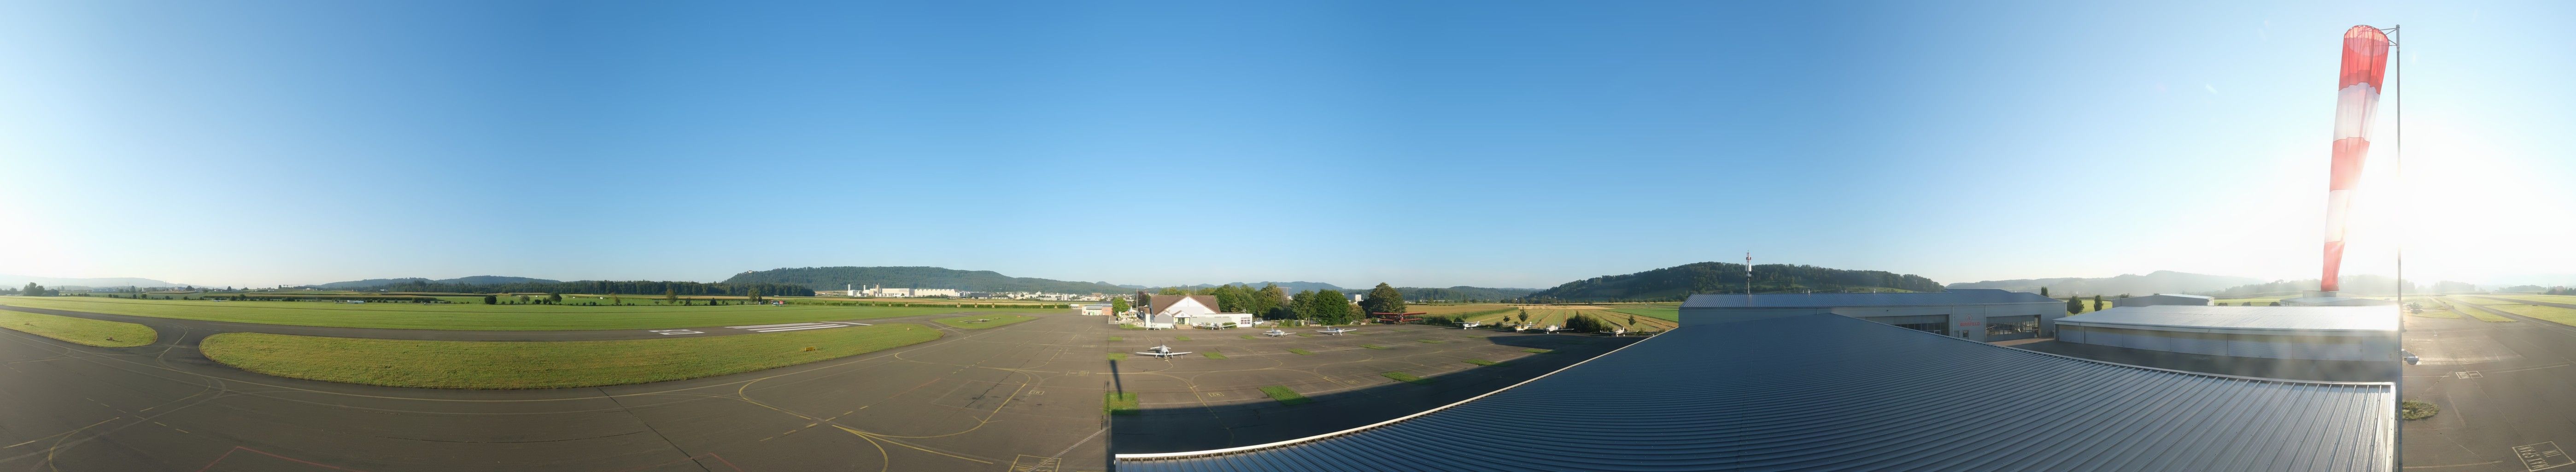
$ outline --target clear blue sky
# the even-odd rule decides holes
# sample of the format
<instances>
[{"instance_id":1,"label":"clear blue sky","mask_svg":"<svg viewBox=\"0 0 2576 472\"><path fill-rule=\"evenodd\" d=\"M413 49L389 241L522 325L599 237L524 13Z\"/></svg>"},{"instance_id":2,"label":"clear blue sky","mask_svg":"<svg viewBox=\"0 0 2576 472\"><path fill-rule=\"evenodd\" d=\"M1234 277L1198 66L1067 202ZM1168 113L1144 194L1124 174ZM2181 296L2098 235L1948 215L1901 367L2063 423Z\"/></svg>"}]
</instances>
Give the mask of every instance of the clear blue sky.
<instances>
[{"instance_id":1,"label":"clear blue sky","mask_svg":"<svg viewBox=\"0 0 2576 472\"><path fill-rule=\"evenodd\" d=\"M2408 198L2394 198L2386 152L2375 158L2349 268L2380 272L2402 239L2415 277L2496 281L2575 271L2571 144L2576 8L2565 2L2330 2L2254 6L2217 2L1769 5L1800 2L1635 2L911 3L895 5L316 1L263 3L11 2L0 13L0 197L8 201L0 273L60 277L134 276L201 284L314 283L358 278L495 274L564 279L719 279L744 270L831 265L929 265L1050 278L1153 285L1269 280L1532 287L1700 261L1739 259L1911 272L1946 282L2176 270L2269 278L2314 278L2340 33L2351 24L2405 25L2408 74Z\"/></svg>"}]
</instances>

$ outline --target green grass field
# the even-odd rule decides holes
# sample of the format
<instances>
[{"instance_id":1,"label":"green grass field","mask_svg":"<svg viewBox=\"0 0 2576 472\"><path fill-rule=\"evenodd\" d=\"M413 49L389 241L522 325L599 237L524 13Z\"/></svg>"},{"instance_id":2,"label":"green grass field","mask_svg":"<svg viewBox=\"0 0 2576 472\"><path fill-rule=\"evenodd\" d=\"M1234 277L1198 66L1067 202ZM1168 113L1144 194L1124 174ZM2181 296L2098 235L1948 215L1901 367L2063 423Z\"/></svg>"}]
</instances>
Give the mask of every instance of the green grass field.
<instances>
[{"instance_id":1,"label":"green grass field","mask_svg":"<svg viewBox=\"0 0 2576 472\"><path fill-rule=\"evenodd\" d=\"M73 343L101 347L132 347L148 345L157 341L157 333L149 327L137 324L11 311L0 311L0 327Z\"/></svg>"},{"instance_id":2,"label":"green grass field","mask_svg":"<svg viewBox=\"0 0 2576 472\"><path fill-rule=\"evenodd\" d=\"M1206 351L1201 353L1204 357L1212 359L1225 359L1228 357L1216 351Z\"/></svg>"},{"instance_id":3,"label":"green grass field","mask_svg":"<svg viewBox=\"0 0 2576 472\"><path fill-rule=\"evenodd\" d=\"M1006 315L975 315L937 319L936 322L953 327L963 329L986 329L1038 319L1034 316L1004 314Z\"/></svg>"},{"instance_id":4,"label":"green grass field","mask_svg":"<svg viewBox=\"0 0 2576 472\"><path fill-rule=\"evenodd\" d=\"M2544 306L2514 304L2516 305L2506 305L2490 306L2492 308L2523 316L2566 325L2576 326L2576 309Z\"/></svg>"},{"instance_id":5,"label":"green grass field","mask_svg":"<svg viewBox=\"0 0 2576 472\"><path fill-rule=\"evenodd\" d=\"M1107 359L1111 361L1123 361L1129 357L1128 353L1118 352L1114 352L1110 353L1107 353Z\"/></svg>"},{"instance_id":6,"label":"green grass field","mask_svg":"<svg viewBox=\"0 0 2576 472\"><path fill-rule=\"evenodd\" d=\"M1268 386L1260 388L1263 392L1275 400L1284 405L1295 405L1313 402L1312 400L1283 386Z\"/></svg>"},{"instance_id":7,"label":"green grass field","mask_svg":"<svg viewBox=\"0 0 2576 472\"><path fill-rule=\"evenodd\" d=\"M1125 393L1111 392L1106 394L1106 401L1105 410L1112 415L1134 415L1139 413L1139 402L1135 393Z\"/></svg>"},{"instance_id":8,"label":"green grass field","mask_svg":"<svg viewBox=\"0 0 2576 472\"><path fill-rule=\"evenodd\" d=\"M141 300L94 297L0 297L0 305L181 319L331 327L469 330L576 330L649 329L768 324L928 315L962 311L955 308L732 305L724 306L634 306L493 305L381 303L355 304L308 302L166 300ZM1021 315L991 315L995 319Z\"/></svg>"},{"instance_id":9,"label":"green grass field","mask_svg":"<svg viewBox=\"0 0 2576 472\"><path fill-rule=\"evenodd\" d=\"M2455 297L2453 300L2480 305L2494 306L2499 305L2517 305L2521 303L2510 300L2501 300L2472 296L2467 297Z\"/></svg>"},{"instance_id":10,"label":"green grass field","mask_svg":"<svg viewBox=\"0 0 2576 472\"><path fill-rule=\"evenodd\" d=\"M1426 385L1432 383L1432 380L1423 378L1399 371L1384 372L1382 376L1395 380L1420 385Z\"/></svg>"},{"instance_id":11,"label":"green grass field","mask_svg":"<svg viewBox=\"0 0 2576 472\"><path fill-rule=\"evenodd\" d=\"M1523 350L1526 352L1538 354L1552 354L1558 351L1551 349L1531 348Z\"/></svg>"},{"instance_id":12,"label":"green grass field","mask_svg":"<svg viewBox=\"0 0 2576 472\"><path fill-rule=\"evenodd\" d=\"M520 389L580 387L658 382L755 371L839 358L939 339L939 331L914 324L889 324L838 329L673 339L530 342L439 341L340 338L252 333L223 333L203 339L200 350L210 359L249 371L284 377L384 386L466 389Z\"/></svg>"},{"instance_id":13,"label":"green grass field","mask_svg":"<svg viewBox=\"0 0 2576 472\"><path fill-rule=\"evenodd\" d=\"M1313 355L1314 353L1306 350L1295 348L1291 348L1286 351L1296 354L1303 355Z\"/></svg>"},{"instance_id":14,"label":"green grass field","mask_svg":"<svg viewBox=\"0 0 2576 472\"><path fill-rule=\"evenodd\" d=\"M1502 364L1503 363L1482 359L1465 359L1464 362L1481 366L1493 366Z\"/></svg>"},{"instance_id":15,"label":"green grass field","mask_svg":"<svg viewBox=\"0 0 2576 472\"><path fill-rule=\"evenodd\" d=\"M2472 317L2481 321L2492 322L2517 322L2518 320L2489 312L2461 304L2455 304L2456 300L2443 299L2443 302L2434 305L2449 308L2454 312Z\"/></svg>"},{"instance_id":16,"label":"green grass field","mask_svg":"<svg viewBox=\"0 0 2576 472\"><path fill-rule=\"evenodd\" d=\"M2533 301L2550 303L2571 304L2576 304L2576 296L2560 295L2517 294L2519 295L2493 295L2497 297L2527 301Z\"/></svg>"},{"instance_id":17,"label":"green grass field","mask_svg":"<svg viewBox=\"0 0 2576 472\"><path fill-rule=\"evenodd\" d=\"M1369 349L1377 349L1381 350L1385 349L1389 349L1391 348L1375 345L1361 345L1361 347Z\"/></svg>"},{"instance_id":18,"label":"green grass field","mask_svg":"<svg viewBox=\"0 0 2576 472\"><path fill-rule=\"evenodd\" d=\"M2425 304L2421 313L2410 311L2406 313L2413 316L2431 318L2458 319L2463 318L2463 315L2450 307L2440 304Z\"/></svg>"}]
</instances>

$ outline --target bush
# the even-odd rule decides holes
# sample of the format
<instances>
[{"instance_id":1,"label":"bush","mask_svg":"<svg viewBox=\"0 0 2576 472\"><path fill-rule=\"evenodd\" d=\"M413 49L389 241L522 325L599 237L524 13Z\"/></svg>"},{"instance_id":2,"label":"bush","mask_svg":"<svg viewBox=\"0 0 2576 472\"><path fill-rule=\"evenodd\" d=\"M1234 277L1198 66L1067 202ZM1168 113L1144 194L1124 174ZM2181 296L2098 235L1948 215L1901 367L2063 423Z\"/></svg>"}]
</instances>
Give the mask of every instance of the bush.
<instances>
[{"instance_id":1,"label":"bush","mask_svg":"<svg viewBox=\"0 0 2576 472\"><path fill-rule=\"evenodd\" d=\"M2418 420L2432 417L2439 413L2439 408L2427 402L2408 400L2402 403L2401 410L2401 417L2406 420Z\"/></svg>"}]
</instances>

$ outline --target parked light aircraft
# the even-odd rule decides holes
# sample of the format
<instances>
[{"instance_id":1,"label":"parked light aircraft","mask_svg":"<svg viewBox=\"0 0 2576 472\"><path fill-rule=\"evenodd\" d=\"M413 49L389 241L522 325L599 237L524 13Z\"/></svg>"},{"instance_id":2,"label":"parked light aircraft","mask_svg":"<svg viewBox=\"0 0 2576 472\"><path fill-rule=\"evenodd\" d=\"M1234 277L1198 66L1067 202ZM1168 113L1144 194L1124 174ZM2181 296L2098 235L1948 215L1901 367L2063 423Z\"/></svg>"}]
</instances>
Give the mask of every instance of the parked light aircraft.
<instances>
[{"instance_id":1,"label":"parked light aircraft","mask_svg":"<svg viewBox=\"0 0 2576 472\"><path fill-rule=\"evenodd\" d=\"M1145 352L1136 352L1139 354L1165 358L1173 356L1183 355L1193 353L1191 352L1174 352L1166 345L1154 347Z\"/></svg>"}]
</instances>

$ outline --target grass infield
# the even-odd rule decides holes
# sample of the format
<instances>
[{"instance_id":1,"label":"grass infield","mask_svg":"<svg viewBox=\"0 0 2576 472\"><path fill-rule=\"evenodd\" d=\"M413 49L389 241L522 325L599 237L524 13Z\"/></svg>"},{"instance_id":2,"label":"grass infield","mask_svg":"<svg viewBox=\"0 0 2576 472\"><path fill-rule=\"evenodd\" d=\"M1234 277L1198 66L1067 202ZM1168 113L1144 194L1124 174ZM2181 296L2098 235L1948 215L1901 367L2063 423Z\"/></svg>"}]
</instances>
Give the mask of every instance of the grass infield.
<instances>
[{"instance_id":1,"label":"grass infield","mask_svg":"<svg viewBox=\"0 0 2576 472\"><path fill-rule=\"evenodd\" d=\"M1283 386L1267 386L1260 388L1263 392L1275 400L1284 405L1295 405L1309 403L1314 401Z\"/></svg>"},{"instance_id":2,"label":"grass infield","mask_svg":"<svg viewBox=\"0 0 2576 472\"><path fill-rule=\"evenodd\" d=\"M1391 348L1375 345L1361 345L1362 347L1370 349L1389 349Z\"/></svg>"},{"instance_id":3,"label":"grass infield","mask_svg":"<svg viewBox=\"0 0 2576 472\"><path fill-rule=\"evenodd\" d=\"M1112 336L1107 339L1112 342L1116 342L1123 341L1123 336Z\"/></svg>"},{"instance_id":4,"label":"grass infield","mask_svg":"<svg viewBox=\"0 0 2576 472\"><path fill-rule=\"evenodd\" d=\"M2401 403L2401 418L2408 420L2418 420L2432 417L2439 413L2439 408L2427 402L2408 400Z\"/></svg>"},{"instance_id":5,"label":"grass infield","mask_svg":"<svg viewBox=\"0 0 2576 472\"><path fill-rule=\"evenodd\" d=\"M1530 349L1524 349L1525 352L1540 354L1552 354L1558 352L1553 349L1548 349L1532 348Z\"/></svg>"},{"instance_id":6,"label":"grass infield","mask_svg":"<svg viewBox=\"0 0 2576 472\"><path fill-rule=\"evenodd\" d=\"M1466 359L1462 361L1464 362L1482 366L1494 366L1501 365L1504 363L1481 359Z\"/></svg>"},{"instance_id":7,"label":"grass infield","mask_svg":"<svg viewBox=\"0 0 2576 472\"><path fill-rule=\"evenodd\" d=\"M1210 351L1205 351L1207 352L1202 352L1203 356L1212 359L1225 359L1228 357L1218 352Z\"/></svg>"},{"instance_id":8,"label":"grass infield","mask_svg":"<svg viewBox=\"0 0 2576 472\"><path fill-rule=\"evenodd\" d=\"M375 328L467 330L583 330L650 329L769 324L862 319L954 313L971 309L909 307L723 305L719 306L602 306L373 303L358 304L264 301L143 300L97 297L0 297L0 305L167 318L285 325Z\"/></svg>"},{"instance_id":9,"label":"grass infield","mask_svg":"<svg viewBox=\"0 0 2576 472\"><path fill-rule=\"evenodd\" d=\"M1106 394L1105 410L1112 415L1137 415L1139 410L1139 402L1135 393L1125 393L1111 392Z\"/></svg>"},{"instance_id":10,"label":"grass infield","mask_svg":"<svg viewBox=\"0 0 2576 472\"><path fill-rule=\"evenodd\" d=\"M221 333L202 340L201 349L206 357L244 370L283 377L383 386L463 389L526 389L583 387L668 381L755 371L851 356L939 339L939 331L913 324L886 324L835 329L674 339L525 342L389 340L246 333Z\"/></svg>"},{"instance_id":11,"label":"grass infield","mask_svg":"<svg viewBox=\"0 0 2576 472\"><path fill-rule=\"evenodd\" d=\"M1123 361L1129 357L1128 353L1116 352L1107 353L1107 359L1111 361Z\"/></svg>"},{"instance_id":12,"label":"grass infield","mask_svg":"<svg viewBox=\"0 0 2576 472\"><path fill-rule=\"evenodd\" d=\"M1432 383L1432 380L1423 378L1402 372L1394 372L1392 371L1381 374L1388 378L1399 381L1420 385L1426 385Z\"/></svg>"},{"instance_id":13,"label":"grass infield","mask_svg":"<svg viewBox=\"0 0 2576 472\"><path fill-rule=\"evenodd\" d=\"M936 319L936 322L949 326L962 329L986 329L1038 319L1037 317L1025 315L973 315L966 316ZM969 322L977 320L991 320L979 322Z\"/></svg>"},{"instance_id":14,"label":"grass infield","mask_svg":"<svg viewBox=\"0 0 2576 472\"><path fill-rule=\"evenodd\" d=\"M1178 336L1175 340L1182 341L1189 341L1192 339L1187 336Z\"/></svg>"},{"instance_id":15,"label":"grass infield","mask_svg":"<svg viewBox=\"0 0 2576 472\"><path fill-rule=\"evenodd\" d=\"M1253 339L1257 338L1253 335L1241 335L1240 338L1249 340Z\"/></svg>"},{"instance_id":16,"label":"grass infield","mask_svg":"<svg viewBox=\"0 0 2576 472\"><path fill-rule=\"evenodd\" d=\"M0 311L0 327L78 344L101 347L132 347L148 345L157 341L157 333L149 327L137 324L11 311Z\"/></svg>"},{"instance_id":17,"label":"grass infield","mask_svg":"<svg viewBox=\"0 0 2576 472\"><path fill-rule=\"evenodd\" d=\"M1417 342L1438 344L1439 343L1444 343L1446 342L1441 340L1425 339L1418 339Z\"/></svg>"},{"instance_id":18,"label":"grass infield","mask_svg":"<svg viewBox=\"0 0 2576 472\"><path fill-rule=\"evenodd\" d=\"M1288 352L1301 355L1313 355L1314 353L1306 350L1295 348L1289 348Z\"/></svg>"}]
</instances>

